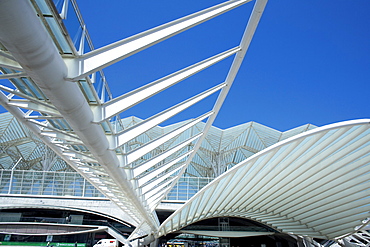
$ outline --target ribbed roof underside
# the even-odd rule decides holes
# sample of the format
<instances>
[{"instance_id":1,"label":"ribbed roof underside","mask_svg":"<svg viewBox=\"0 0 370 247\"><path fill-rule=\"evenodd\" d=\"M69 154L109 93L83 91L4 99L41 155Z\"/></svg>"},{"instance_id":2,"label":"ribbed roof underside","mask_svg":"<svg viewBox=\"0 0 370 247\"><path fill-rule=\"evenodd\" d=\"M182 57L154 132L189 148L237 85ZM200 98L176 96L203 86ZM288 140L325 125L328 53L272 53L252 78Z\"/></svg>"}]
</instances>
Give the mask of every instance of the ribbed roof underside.
<instances>
[{"instance_id":1,"label":"ribbed roof underside","mask_svg":"<svg viewBox=\"0 0 370 247\"><path fill-rule=\"evenodd\" d=\"M315 126L309 124L284 132L279 131L254 122L250 122L224 130L214 127L211 128L200 149L195 156L184 176L207 177L215 177L247 158L263 149L289 137L307 130L315 128ZM72 171L74 170L70 167L30 131L20 123L9 113L0 114L0 149L1 147L0 163L3 169L10 169L20 160L16 169L49 170L57 170ZM200 122L191 128L157 148L150 154L145 155L137 164L141 163L195 135L204 127L204 123ZM183 122L163 127L157 126L146 133L141 135L129 142L127 151L137 148L165 133L169 132L186 122ZM121 120L123 128L125 128L141 122L142 120L136 117L129 117ZM178 152L186 152L186 147L184 149ZM172 156L167 159L171 160Z\"/></svg>"},{"instance_id":2,"label":"ribbed roof underside","mask_svg":"<svg viewBox=\"0 0 370 247\"><path fill-rule=\"evenodd\" d=\"M354 233L362 224L366 224L369 217L370 203L369 191L370 187L370 123L370 119L350 121L321 127L292 137L274 145L243 161L239 164L214 180L195 195L181 208L169 217L161 226L160 235L164 235L178 230L197 221L215 217L242 217L254 220L274 228L282 232L327 239L338 238L346 234Z\"/></svg>"}]
</instances>

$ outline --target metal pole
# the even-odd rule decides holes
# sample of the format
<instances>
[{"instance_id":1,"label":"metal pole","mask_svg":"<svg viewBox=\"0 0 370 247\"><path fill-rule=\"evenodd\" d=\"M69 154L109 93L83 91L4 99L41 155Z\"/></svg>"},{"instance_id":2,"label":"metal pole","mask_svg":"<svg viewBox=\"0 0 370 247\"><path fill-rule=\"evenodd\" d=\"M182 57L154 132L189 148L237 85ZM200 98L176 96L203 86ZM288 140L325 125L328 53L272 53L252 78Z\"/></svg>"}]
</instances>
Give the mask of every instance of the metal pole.
<instances>
[{"instance_id":1,"label":"metal pole","mask_svg":"<svg viewBox=\"0 0 370 247\"><path fill-rule=\"evenodd\" d=\"M14 170L19 163L22 159L22 157L19 158L21 159L19 159L11 170L10 182L8 192L8 194L12 194L11 193L13 182L13 178Z\"/></svg>"}]
</instances>

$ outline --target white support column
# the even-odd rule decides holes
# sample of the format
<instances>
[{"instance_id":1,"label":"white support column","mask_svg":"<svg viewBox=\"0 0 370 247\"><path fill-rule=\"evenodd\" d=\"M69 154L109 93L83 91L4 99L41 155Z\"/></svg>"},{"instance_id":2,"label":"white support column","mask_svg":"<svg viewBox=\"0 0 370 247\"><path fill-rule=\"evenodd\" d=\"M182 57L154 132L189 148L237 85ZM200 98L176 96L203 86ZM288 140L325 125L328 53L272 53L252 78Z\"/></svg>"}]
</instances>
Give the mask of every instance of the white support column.
<instances>
[{"instance_id":1,"label":"white support column","mask_svg":"<svg viewBox=\"0 0 370 247\"><path fill-rule=\"evenodd\" d=\"M68 19L67 18L68 8L69 0L64 0L62 10L60 14L60 17L64 20Z\"/></svg>"},{"instance_id":2,"label":"white support column","mask_svg":"<svg viewBox=\"0 0 370 247\"><path fill-rule=\"evenodd\" d=\"M158 247L159 243L159 239L155 239L154 241L150 243L150 247Z\"/></svg>"},{"instance_id":3,"label":"white support column","mask_svg":"<svg viewBox=\"0 0 370 247\"><path fill-rule=\"evenodd\" d=\"M12 194L11 193L13 182L14 170L19 163L22 159L22 157L20 157L18 161L16 163L12 168L11 171L10 182L8 190L8 194Z\"/></svg>"},{"instance_id":4,"label":"white support column","mask_svg":"<svg viewBox=\"0 0 370 247\"><path fill-rule=\"evenodd\" d=\"M78 53L79 55L83 55L84 53L85 44L86 32L86 25L85 25L83 26L82 27L82 31L79 47ZM64 0L67 1L69 0Z\"/></svg>"}]
</instances>

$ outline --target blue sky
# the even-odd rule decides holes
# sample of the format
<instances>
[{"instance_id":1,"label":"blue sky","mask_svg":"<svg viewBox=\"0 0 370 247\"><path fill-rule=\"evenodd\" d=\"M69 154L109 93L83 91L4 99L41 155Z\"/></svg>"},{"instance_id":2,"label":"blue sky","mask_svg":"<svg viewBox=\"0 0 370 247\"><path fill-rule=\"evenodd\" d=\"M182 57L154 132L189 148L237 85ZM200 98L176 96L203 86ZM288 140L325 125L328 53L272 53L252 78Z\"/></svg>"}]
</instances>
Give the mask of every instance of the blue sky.
<instances>
[{"instance_id":1,"label":"blue sky","mask_svg":"<svg viewBox=\"0 0 370 247\"><path fill-rule=\"evenodd\" d=\"M370 0L323 0L269 0L266 8L239 73L214 125L221 128L227 128L250 121L255 121L279 130L284 131L308 123L320 126L340 121L370 117L369 107L370 77ZM241 7L169 39L109 67L104 70L112 92L115 97L197 62L238 45L254 3L254 1ZM147 0L134 1L111 0L107 2L79 0L78 4L96 49L103 46L202 9L223 2L219 0L186 1L174 0L151 1ZM124 113L123 116L135 115L141 118L146 118L164 109L223 81L233 58L230 58L182 82L171 89ZM200 115L210 109L216 97L215 95L198 106L170 120L167 124Z\"/></svg>"}]
</instances>

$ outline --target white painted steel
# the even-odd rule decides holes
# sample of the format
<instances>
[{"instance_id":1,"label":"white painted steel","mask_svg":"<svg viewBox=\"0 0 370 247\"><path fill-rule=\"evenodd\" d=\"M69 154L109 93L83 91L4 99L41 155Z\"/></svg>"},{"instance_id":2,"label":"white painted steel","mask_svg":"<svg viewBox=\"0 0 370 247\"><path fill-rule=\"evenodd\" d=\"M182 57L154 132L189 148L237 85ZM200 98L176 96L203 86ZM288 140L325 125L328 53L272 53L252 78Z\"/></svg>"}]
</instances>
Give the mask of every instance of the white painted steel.
<instances>
[{"instance_id":1,"label":"white painted steel","mask_svg":"<svg viewBox=\"0 0 370 247\"><path fill-rule=\"evenodd\" d=\"M24 123L69 164L98 188L106 196L129 215L137 228L130 238L147 235L151 239L160 226L154 209L183 173L200 146L200 141L193 145L196 139L202 140L212 124L235 77L267 0L257 0L255 7L240 46L214 56L112 100L104 104L104 96L101 101L91 82L96 77L92 73L123 59L152 45L250 1L251 0L231 0L207 9L171 22L83 55L84 41L89 37L84 24L79 51L73 46L69 47L71 54L61 57L61 45L54 35L65 38L64 27L58 24L57 34L51 32L40 19L44 18L29 1L15 0L5 0L0 2L0 43L8 50L0 52L0 66L25 72L19 74L14 71L1 77L6 78L26 77L30 87L26 93L15 89L0 88L10 93L8 96L0 93L0 102L15 116ZM115 117L123 111L161 91L233 54L237 54L225 82L201 93L128 128L118 128L119 124L110 122L110 118ZM196 119L176 128L139 148L127 153L125 148L129 141L142 135L166 120L219 90L222 90L213 110ZM208 117L205 128L197 131L188 140L178 140L157 155L153 153L158 147L175 139ZM53 15L54 10L50 10L56 23L61 22L60 15ZM151 156L145 161L141 163L137 160L144 156ZM67 9L63 8L62 18L67 17ZM71 45L70 39L63 39L65 43ZM103 93L108 89L104 81ZM24 114L19 108L29 110ZM15 99L15 95L24 99ZM186 162L181 161L189 156Z\"/></svg>"},{"instance_id":2,"label":"white painted steel","mask_svg":"<svg viewBox=\"0 0 370 247\"><path fill-rule=\"evenodd\" d=\"M52 138L62 139L63 140L74 143L77 145L83 144L77 137L73 137L69 135L66 135L62 133L58 132L47 131L43 131L41 134L45 136L48 136Z\"/></svg>"},{"instance_id":3,"label":"white painted steel","mask_svg":"<svg viewBox=\"0 0 370 247\"><path fill-rule=\"evenodd\" d=\"M72 64L74 69L69 71L69 78L74 81L82 78L92 73L119 61L153 45L168 38L217 16L241 5L251 1L252 0L231 0L176 20L157 27L109 45L105 47L92 51L73 61L68 61L68 64ZM79 70L75 70L77 66Z\"/></svg>"},{"instance_id":4,"label":"white painted steel","mask_svg":"<svg viewBox=\"0 0 370 247\"><path fill-rule=\"evenodd\" d=\"M241 238L245 237L262 236L272 235L275 233L273 232L257 232L237 231L214 231L194 230L184 230L180 232L182 233L193 234L203 236L221 237L224 238Z\"/></svg>"},{"instance_id":5,"label":"white painted steel","mask_svg":"<svg viewBox=\"0 0 370 247\"><path fill-rule=\"evenodd\" d=\"M0 75L0 79L9 79L16 78L25 77L26 75L26 73L22 72L17 72L19 73L3 74ZM5 67L7 66L3 66L0 61L0 67Z\"/></svg>"},{"instance_id":6,"label":"white painted steel","mask_svg":"<svg viewBox=\"0 0 370 247\"><path fill-rule=\"evenodd\" d=\"M145 194L144 195L147 200L153 196L159 195L157 196L162 196L164 192L163 189L163 188L167 187L170 183L172 183L175 178L170 179L172 180L167 181L164 183L158 186ZM151 204L151 201L149 201L149 204ZM161 193L159 192L162 191Z\"/></svg>"},{"instance_id":7,"label":"white painted steel","mask_svg":"<svg viewBox=\"0 0 370 247\"><path fill-rule=\"evenodd\" d=\"M108 119L128 109L133 106L166 89L185 79L218 62L236 53L240 48L238 47L222 53L193 65L160 79L146 85L114 99L96 108L97 114L95 114L96 118L95 122L100 122ZM102 115L99 118L99 113Z\"/></svg>"},{"instance_id":8,"label":"white painted steel","mask_svg":"<svg viewBox=\"0 0 370 247\"><path fill-rule=\"evenodd\" d=\"M369 191L370 185L370 119L343 122L321 127L290 138L274 145L262 151L242 162L213 181L200 191L165 221L159 229L160 236L176 231L194 222L213 217L245 217L259 222L286 233L329 239L334 239L356 232L357 226L362 225L361 221L369 217L370 205Z\"/></svg>"},{"instance_id":9,"label":"white painted steel","mask_svg":"<svg viewBox=\"0 0 370 247\"><path fill-rule=\"evenodd\" d=\"M2 51L0 54L0 67L3 67L16 70L23 70L23 69L19 64L18 62L14 61L15 60L8 58L10 57L5 56L6 54L5 55ZM4 77L5 79L5 76Z\"/></svg>"},{"instance_id":10,"label":"white painted steel","mask_svg":"<svg viewBox=\"0 0 370 247\"><path fill-rule=\"evenodd\" d=\"M134 138L142 134L148 130L154 127L184 110L216 92L226 86L225 82L218 85L195 96L159 113L136 125L135 126L121 132L116 135L117 141L117 148L123 145Z\"/></svg>"},{"instance_id":11,"label":"white painted steel","mask_svg":"<svg viewBox=\"0 0 370 247\"><path fill-rule=\"evenodd\" d=\"M210 113L205 114L190 122L185 124L182 126L148 143L128 153L127 152L126 159L128 164L133 163L131 162L137 161L136 160L160 145L180 134L211 115L214 112L210 112Z\"/></svg>"},{"instance_id":12,"label":"white painted steel","mask_svg":"<svg viewBox=\"0 0 370 247\"><path fill-rule=\"evenodd\" d=\"M237 52L229 71L225 81L225 85L221 91L219 95L213 108L214 114L208 118L205 126L203 130L204 133L208 133L208 132L212 125L233 83L237 73L238 72L249 46L262 14L267 3L267 0L256 0L255 4L244 32L240 45L241 50ZM178 178L183 174L196 153L195 151L187 158L186 165L179 175ZM206 135L202 135L196 143L193 150L198 150L201 144L204 140ZM174 183L168 190L168 191L176 184Z\"/></svg>"},{"instance_id":13,"label":"white painted steel","mask_svg":"<svg viewBox=\"0 0 370 247\"><path fill-rule=\"evenodd\" d=\"M42 113L51 115L54 117L62 117L60 113L53 107L48 106L50 105L39 104L28 100L20 99L9 99L9 105L10 105L21 108L39 112Z\"/></svg>"},{"instance_id":14,"label":"white painted steel","mask_svg":"<svg viewBox=\"0 0 370 247\"><path fill-rule=\"evenodd\" d=\"M157 156L138 166L133 168L133 174L134 178L142 174L146 171L149 170L166 158L172 154L180 150L191 143L191 142L200 137L203 133L201 133L189 139L170 149L163 152Z\"/></svg>"},{"instance_id":15,"label":"white painted steel","mask_svg":"<svg viewBox=\"0 0 370 247\"><path fill-rule=\"evenodd\" d=\"M184 167L184 165L183 165L178 168L169 172L165 173L164 174L164 175L157 177L157 179L156 180L152 180L146 183L145 185L141 186L140 187L143 194L147 193L150 190L154 188L159 184L157 183L164 181L169 178L173 175L177 173L178 171Z\"/></svg>"},{"instance_id":16,"label":"white painted steel","mask_svg":"<svg viewBox=\"0 0 370 247\"><path fill-rule=\"evenodd\" d=\"M100 126L92 124L93 116L89 106L77 85L75 83L66 81L67 72L67 68L64 62L51 39L45 30L29 2L27 1L16 0L14 1L1 1L0 12L0 21L2 24L0 30L0 40L7 48L28 74L35 82L69 123L75 132L97 159L102 166L107 168L106 171L117 183L121 188L126 197L130 199L126 205L131 213L139 222L144 220L147 221L154 230L158 227L158 220L151 214L149 214L144 203L140 201L127 177L126 173L121 169L119 169L119 161L115 153L109 150L109 145L106 137ZM17 15L20 11L23 15Z\"/></svg>"},{"instance_id":17,"label":"white painted steel","mask_svg":"<svg viewBox=\"0 0 370 247\"><path fill-rule=\"evenodd\" d=\"M160 174L171 168L171 167L175 165L181 160L186 157L191 153L194 151L192 150L189 151L184 154L162 166L159 167L147 173L143 176L137 179L138 181L138 185L141 186L147 182L154 178ZM159 182L161 182L160 178L156 180Z\"/></svg>"}]
</instances>

